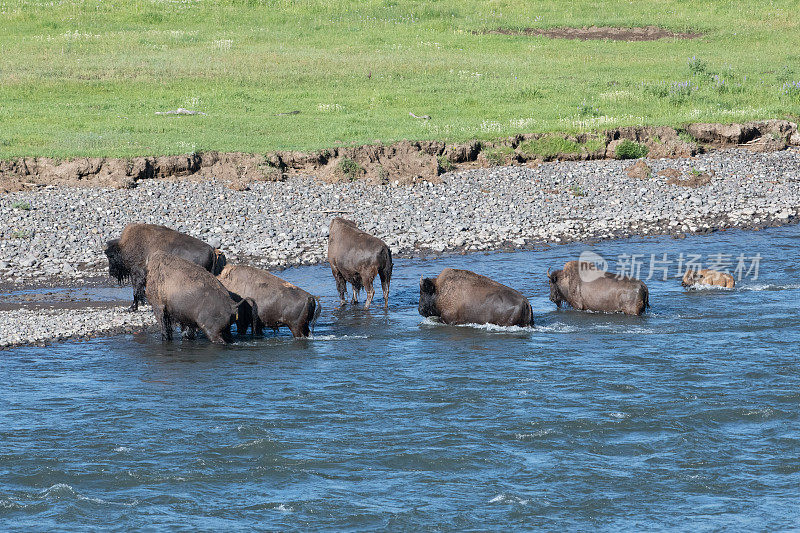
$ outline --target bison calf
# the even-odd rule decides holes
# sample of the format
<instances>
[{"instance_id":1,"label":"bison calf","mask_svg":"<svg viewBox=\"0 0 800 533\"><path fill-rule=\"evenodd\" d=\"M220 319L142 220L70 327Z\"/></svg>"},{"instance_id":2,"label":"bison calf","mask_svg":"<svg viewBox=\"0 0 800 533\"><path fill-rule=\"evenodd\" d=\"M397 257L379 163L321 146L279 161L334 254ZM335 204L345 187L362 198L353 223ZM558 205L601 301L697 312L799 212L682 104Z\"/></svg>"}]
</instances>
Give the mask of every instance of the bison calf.
<instances>
[{"instance_id":1,"label":"bison calf","mask_svg":"<svg viewBox=\"0 0 800 533\"><path fill-rule=\"evenodd\" d=\"M527 299L519 292L486 277L467 270L446 268L435 278L420 279L420 289L419 312L424 317L436 316L448 324L494 324L502 326L533 326L532 309Z\"/></svg>"},{"instance_id":2,"label":"bison calf","mask_svg":"<svg viewBox=\"0 0 800 533\"><path fill-rule=\"evenodd\" d=\"M717 286L725 288L735 288L735 280L731 274L708 269L694 270L688 268L682 280L682 286L687 287L698 285Z\"/></svg>"},{"instance_id":3,"label":"bison calf","mask_svg":"<svg viewBox=\"0 0 800 533\"><path fill-rule=\"evenodd\" d=\"M227 262L223 253L198 239L163 226L136 223L125 226L120 238L109 241L104 252L109 262L109 274L119 282L130 281L133 288L133 300L130 310L134 311L138 309L138 304L145 301L146 274L145 263L149 255L156 251L162 251L182 258L201 266L216 276Z\"/></svg>"},{"instance_id":4,"label":"bison calf","mask_svg":"<svg viewBox=\"0 0 800 533\"><path fill-rule=\"evenodd\" d=\"M568 261L563 269L548 273L550 285L550 300L560 307L564 301L575 309L605 312L620 312L631 315L641 315L649 305L649 294L647 286L640 280L633 278L623 278L610 273L597 270L593 263L574 261Z\"/></svg>"},{"instance_id":5,"label":"bison calf","mask_svg":"<svg viewBox=\"0 0 800 533\"><path fill-rule=\"evenodd\" d=\"M253 299L257 308L252 322L254 334L261 334L264 325L276 331L281 326L287 326L295 338L306 337L310 334L310 328L316 320L321 310L316 297L268 272L253 267L226 265L218 277L227 290L239 297ZM238 333L243 333L247 330L248 322L246 317L241 317L237 324Z\"/></svg>"},{"instance_id":6,"label":"bison calf","mask_svg":"<svg viewBox=\"0 0 800 533\"><path fill-rule=\"evenodd\" d=\"M161 327L163 340L171 340L173 323L177 323L183 330L188 330L191 337L197 329L202 330L213 343L227 344L233 341L230 331L230 325L236 321L240 305L235 302L224 285L208 271L194 263L159 250L149 255L146 262L147 275L146 284L146 297L152 306L155 316ZM248 304L255 307L254 301L247 300Z\"/></svg>"},{"instance_id":7,"label":"bison calf","mask_svg":"<svg viewBox=\"0 0 800 533\"><path fill-rule=\"evenodd\" d=\"M351 283L353 291L353 303L358 303L358 293L363 286L366 290L367 294L365 309L369 308L374 296L373 280L380 276L384 300L384 308L388 308L388 296L393 264L390 249L383 241L357 228L354 222L338 217L332 220L329 228L328 251L328 258L342 304L345 304L346 284Z\"/></svg>"}]
</instances>

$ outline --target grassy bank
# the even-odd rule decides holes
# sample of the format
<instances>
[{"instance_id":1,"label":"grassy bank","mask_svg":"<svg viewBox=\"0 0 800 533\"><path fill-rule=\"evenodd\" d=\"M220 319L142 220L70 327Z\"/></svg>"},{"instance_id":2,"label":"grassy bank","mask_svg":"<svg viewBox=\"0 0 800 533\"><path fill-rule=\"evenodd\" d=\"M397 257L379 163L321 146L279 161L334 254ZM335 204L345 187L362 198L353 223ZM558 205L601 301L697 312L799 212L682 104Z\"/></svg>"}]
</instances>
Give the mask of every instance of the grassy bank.
<instances>
[{"instance_id":1,"label":"grassy bank","mask_svg":"<svg viewBox=\"0 0 800 533\"><path fill-rule=\"evenodd\" d=\"M330 1L228 0L79 1L0 0L0 158L23 156L123 156L182 153L197 150L261 152L280 149L311 149L340 144L392 141L404 138L459 140L496 137L521 132L592 130L624 125L678 125L691 121L741 121L800 113L800 1L757 3L735 0L710 3L652 0L631 2L455 1L414 2L407 0ZM644 42L582 41L481 33L489 29L588 25L627 26L657 25L673 30L703 32L701 38ZM158 116L154 113L182 107L205 113L193 116ZM409 113L433 117L429 120L414 119Z\"/></svg>"}]
</instances>

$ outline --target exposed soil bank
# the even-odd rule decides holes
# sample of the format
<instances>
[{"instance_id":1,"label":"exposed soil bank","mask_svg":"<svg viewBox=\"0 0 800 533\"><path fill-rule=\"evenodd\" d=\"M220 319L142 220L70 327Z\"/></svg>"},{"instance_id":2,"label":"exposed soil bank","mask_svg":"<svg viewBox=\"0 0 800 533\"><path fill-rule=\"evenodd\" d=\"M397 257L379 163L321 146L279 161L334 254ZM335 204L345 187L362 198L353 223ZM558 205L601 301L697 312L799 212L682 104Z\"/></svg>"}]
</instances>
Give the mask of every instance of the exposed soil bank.
<instances>
[{"instance_id":1,"label":"exposed soil bank","mask_svg":"<svg viewBox=\"0 0 800 533\"><path fill-rule=\"evenodd\" d=\"M406 185L425 181L438 183L440 174L453 170L519 164L533 165L552 160L570 161L620 158L619 147L626 140L646 146L648 158L685 158L714 149L742 146L754 151L774 151L800 145L800 134L796 123L784 120L769 120L739 124L691 124L681 131L668 127L625 127L594 134L565 135L553 134L523 134L493 142L478 141L450 144L438 141L404 141L389 145L371 145L333 148L312 152L279 151L264 155L258 154L208 152L170 156L123 158L82 158L62 161L49 158L20 158L0 162L0 193L28 190L50 185L132 188L144 180L163 178L204 180L215 179L224 182L232 189L243 190L255 182L280 181L291 175L313 175L328 183L362 181L371 184L389 184Z\"/></svg>"}]
</instances>

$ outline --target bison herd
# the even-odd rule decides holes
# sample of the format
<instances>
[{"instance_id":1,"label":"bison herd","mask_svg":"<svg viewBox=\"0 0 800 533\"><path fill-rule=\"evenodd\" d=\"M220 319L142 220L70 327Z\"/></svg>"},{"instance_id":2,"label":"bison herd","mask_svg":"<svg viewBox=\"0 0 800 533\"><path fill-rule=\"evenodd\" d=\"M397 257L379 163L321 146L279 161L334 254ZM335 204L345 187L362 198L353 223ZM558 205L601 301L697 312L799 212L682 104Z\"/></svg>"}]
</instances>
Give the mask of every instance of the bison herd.
<instances>
[{"instance_id":1,"label":"bison herd","mask_svg":"<svg viewBox=\"0 0 800 533\"><path fill-rule=\"evenodd\" d=\"M130 282L134 291L130 311L136 311L140 302L148 301L160 326L163 340L171 340L176 324L185 338L193 338L200 329L211 342L224 344L232 342L231 325L236 323L238 335L252 329L253 334L262 334L265 326L275 331L280 327L288 327L294 337L308 337L321 311L319 298L268 272L251 266L228 264L223 253L198 239L163 226L144 224L129 224L119 237L108 242L105 251L109 264L109 275L121 283ZM467 270L445 268L436 278L420 278L419 314L426 317L435 317L447 324L494 324L502 326L530 326L534 323L531 304L521 293L486 277ZM382 240L359 229L353 221L335 217L329 227L328 258L341 303L345 304L347 284L352 286L352 302L357 303L359 290L366 289L365 308L369 308L375 295L374 280L379 277L386 309L393 266L391 250ZM575 309L641 315L649 306L649 293L646 285L638 279L621 277L594 269L592 263L569 261L559 270L548 272L551 301L558 306L565 302ZM708 270L686 272L683 285L703 284L733 287L733 279L730 275Z\"/></svg>"}]
</instances>

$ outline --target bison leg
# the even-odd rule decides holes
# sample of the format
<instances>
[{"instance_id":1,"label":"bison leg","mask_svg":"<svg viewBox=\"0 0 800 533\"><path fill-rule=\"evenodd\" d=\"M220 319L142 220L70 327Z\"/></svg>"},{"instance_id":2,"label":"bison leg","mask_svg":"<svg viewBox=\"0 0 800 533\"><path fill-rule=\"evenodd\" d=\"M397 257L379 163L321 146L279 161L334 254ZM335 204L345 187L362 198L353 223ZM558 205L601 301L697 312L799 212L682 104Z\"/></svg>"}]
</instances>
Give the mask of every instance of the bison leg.
<instances>
[{"instance_id":1,"label":"bison leg","mask_svg":"<svg viewBox=\"0 0 800 533\"><path fill-rule=\"evenodd\" d=\"M366 291L367 296L364 309L369 309L370 306L374 297L375 292L373 284L374 276L369 276L364 278L363 277L364 282L364 286Z\"/></svg>"},{"instance_id":2,"label":"bison leg","mask_svg":"<svg viewBox=\"0 0 800 533\"><path fill-rule=\"evenodd\" d=\"M133 312L138 310L138 306L140 302L144 303L146 300L145 292L146 278L143 272L138 269L132 269L131 276L131 280L133 288L133 301L129 309L129 311Z\"/></svg>"},{"instance_id":3,"label":"bison leg","mask_svg":"<svg viewBox=\"0 0 800 533\"><path fill-rule=\"evenodd\" d=\"M332 272L335 279L337 289L340 299L340 305L344 305L346 302L346 281L345 279L338 270L332 267Z\"/></svg>"},{"instance_id":4,"label":"bison leg","mask_svg":"<svg viewBox=\"0 0 800 533\"><path fill-rule=\"evenodd\" d=\"M358 302L358 292L359 290L355 284L352 285L352 290L353 296L351 302L353 304L357 304Z\"/></svg>"},{"instance_id":5,"label":"bison leg","mask_svg":"<svg viewBox=\"0 0 800 533\"><path fill-rule=\"evenodd\" d=\"M390 277L385 275L382 271L380 273L379 271L384 302L384 309L388 308L388 298L390 282Z\"/></svg>"},{"instance_id":6,"label":"bison leg","mask_svg":"<svg viewBox=\"0 0 800 533\"><path fill-rule=\"evenodd\" d=\"M173 329L171 318L163 306L154 306L153 310L154 310L155 317L161 328L161 334L162 340L171 341L173 336L172 327Z\"/></svg>"},{"instance_id":7,"label":"bison leg","mask_svg":"<svg viewBox=\"0 0 800 533\"><path fill-rule=\"evenodd\" d=\"M255 328L253 332L254 334L259 336L263 336L264 324L259 317L254 321L255 323Z\"/></svg>"},{"instance_id":8,"label":"bison leg","mask_svg":"<svg viewBox=\"0 0 800 533\"><path fill-rule=\"evenodd\" d=\"M212 343L217 344L229 344L233 342L233 339L230 330L229 326L217 332L212 332L208 330L204 330L205 334Z\"/></svg>"},{"instance_id":9,"label":"bison leg","mask_svg":"<svg viewBox=\"0 0 800 533\"><path fill-rule=\"evenodd\" d=\"M299 338L308 337L310 334L308 323L301 324L297 324L293 326L288 326L294 338Z\"/></svg>"},{"instance_id":10,"label":"bison leg","mask_svg":"<svg viewBox=\"0 0 800 533\"><path fill-rule=\"evenodd\" d=\"M236 322L237 328L237 335L245 335L247 331L253 320L251 315L252 311L251 309L245 309L245 306L250 307L246 304L241 304L239 312Z\"/></svg>"}]
</instances>

